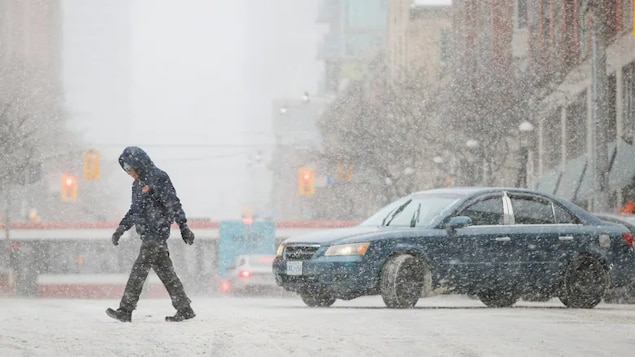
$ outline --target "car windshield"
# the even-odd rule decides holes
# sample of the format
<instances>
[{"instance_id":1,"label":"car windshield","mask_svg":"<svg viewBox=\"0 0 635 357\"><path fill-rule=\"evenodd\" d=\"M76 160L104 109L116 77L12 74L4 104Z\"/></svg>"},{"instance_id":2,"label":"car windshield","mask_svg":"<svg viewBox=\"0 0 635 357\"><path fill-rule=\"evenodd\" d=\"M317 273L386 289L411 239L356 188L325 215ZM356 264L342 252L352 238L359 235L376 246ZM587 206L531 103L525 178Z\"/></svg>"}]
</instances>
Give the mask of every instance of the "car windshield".
<instances>
[{"instance_id":1,"label":"car windshield","mask_svg":"<svg viewBox=\"0 0 635 357\"><path fill-rule=\"evenodd\" d=\"M385 206L376 213L360 224L362 226L411 226L411 222L414 217L419 219L415 222L415 226L428 226L445 210L451 206L463 196L456 194L428 194L426 195L418 195L405 197L395 201Z\"/></svg>"}]
</instances>

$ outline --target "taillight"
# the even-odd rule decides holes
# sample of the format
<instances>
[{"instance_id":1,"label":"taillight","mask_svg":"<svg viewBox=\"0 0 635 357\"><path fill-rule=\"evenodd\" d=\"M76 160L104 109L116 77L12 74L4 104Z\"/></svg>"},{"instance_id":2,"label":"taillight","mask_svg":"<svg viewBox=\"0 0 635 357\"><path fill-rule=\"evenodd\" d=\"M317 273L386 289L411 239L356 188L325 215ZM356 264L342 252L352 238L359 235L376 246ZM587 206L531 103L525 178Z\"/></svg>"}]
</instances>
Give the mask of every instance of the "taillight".
<instances>
[{"instance_id":1,"label":"taillight","mask_svg":"<svg viewBox=\"0 0 635 357\"><path fill-rule=\"evenodd\" d=\"M231 287L228 281L223 281L220 286L220 288L221 292L225 293L229 292L229 291Z\"/></svg>"},{"instance_id":2,"label":"taillight","mask_svg":"<svg viewBox=\"0 0 635 357\"><path fill-rule=\"evenodd\" d=\"M630 232L623 232L622 235L622 237L626 244L630 247L632 247L634 242L634 235Z\"/></svg>"},{"instance_id":3,"label":"taillight","mask_svg":"<svg viewBox=\"0 0 635 357\"><path fill-rule=\"evenodd\" d=\"M240 271L239 276L243 278L247 278L251 277L252 273L249 271ZM632 241L631 242L632 244Z\"/></svg>"}]
</instances>

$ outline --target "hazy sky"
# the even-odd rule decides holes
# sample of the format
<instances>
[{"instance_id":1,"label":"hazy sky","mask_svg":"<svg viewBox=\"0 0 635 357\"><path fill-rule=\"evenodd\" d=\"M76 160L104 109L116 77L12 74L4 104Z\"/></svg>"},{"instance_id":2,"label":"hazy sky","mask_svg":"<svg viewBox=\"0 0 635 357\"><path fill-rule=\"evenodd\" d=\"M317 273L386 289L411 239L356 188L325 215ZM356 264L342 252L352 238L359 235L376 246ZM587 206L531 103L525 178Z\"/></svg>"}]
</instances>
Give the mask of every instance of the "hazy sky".
<instances>
[{"instance_id":1,"label":"hazy sky","mask_svg":"<svg viewBox=\"0 0 635 357\"><path fill-rule=\"evenodd\" d=\"M116 158L126 145L139 145L145 148L158 166L170 174L188 215L192 217L210 217L214 219L238 218L242 207L267 200L249 196L268 194L268 188L253 175L267 175L265 163L258 168L247 168L247 157L261 150L267 159L272 140L270 133L271 102L275 97L300 96L306 90L315 92L321 73L321 65L315 57L322 28L315 21L318 0L132 0L64 0L64 71L67 105L71 119L68 125L83 136L87 144L100 150L103 156L103 183L124 211L128 205L130 180L117 165Z\"/></svg>"}]
</instances>

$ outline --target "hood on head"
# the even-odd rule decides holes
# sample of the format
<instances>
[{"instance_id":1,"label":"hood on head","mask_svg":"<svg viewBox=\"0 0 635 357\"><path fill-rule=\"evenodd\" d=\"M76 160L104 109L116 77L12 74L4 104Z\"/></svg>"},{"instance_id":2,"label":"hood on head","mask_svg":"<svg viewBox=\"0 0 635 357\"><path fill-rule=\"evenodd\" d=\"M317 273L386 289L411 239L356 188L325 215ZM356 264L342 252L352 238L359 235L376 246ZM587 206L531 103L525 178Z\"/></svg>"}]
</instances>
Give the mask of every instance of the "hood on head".
<instances>
[{"instance_id":1,"label":"hood on head","mask_svg":"<svg viewBox=\"0 0 635 357\"><path fill-rule=\"evenodd\" d=\"M134 146L129 146L124 149L118 160L121 167L126 171L125 165L127 165L136 171L140 178L144 178L150 170L150 169L154 167L154 164L147 153L142 149L138 147Z\"/></svg>"}]
</instances>

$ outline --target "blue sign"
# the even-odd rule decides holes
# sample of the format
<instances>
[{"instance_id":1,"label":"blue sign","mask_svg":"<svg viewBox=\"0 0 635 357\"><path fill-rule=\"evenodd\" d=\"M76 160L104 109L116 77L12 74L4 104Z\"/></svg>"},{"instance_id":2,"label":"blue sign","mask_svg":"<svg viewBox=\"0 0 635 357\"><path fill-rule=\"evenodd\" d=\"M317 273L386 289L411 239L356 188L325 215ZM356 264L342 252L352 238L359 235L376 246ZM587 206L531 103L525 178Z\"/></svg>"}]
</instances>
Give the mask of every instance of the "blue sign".
<instances>
[{"instance_id":1,"label":"blue sign","mask_svg":"<svg viewBox=\"0 0 635 357\"><path fill-rule=\"evenodd\" d=\"M270 221L262 222L257 221L250 224L245 224L241 221L221 221L219 227L218 264L219 274L222 278L228 269L234 265L236 259L239 255L256 254L263 254L274 255L276 250L275 243L275 223Z\"/></svg>"}]
</instances>

